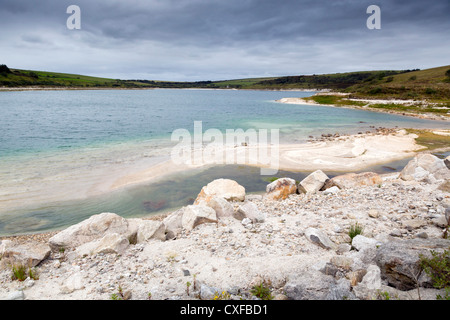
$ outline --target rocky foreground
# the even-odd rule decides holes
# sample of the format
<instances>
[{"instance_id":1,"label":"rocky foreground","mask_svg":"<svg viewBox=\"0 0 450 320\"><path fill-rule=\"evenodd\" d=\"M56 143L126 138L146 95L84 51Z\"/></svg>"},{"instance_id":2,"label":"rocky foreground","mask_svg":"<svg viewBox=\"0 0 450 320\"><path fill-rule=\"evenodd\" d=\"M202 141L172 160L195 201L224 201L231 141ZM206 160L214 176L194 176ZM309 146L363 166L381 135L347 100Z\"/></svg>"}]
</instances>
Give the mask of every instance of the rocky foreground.
<instances>
[{"instance_id":1,"label":"rocky foreground","mask_svg":"<svg viewBox=\"0 0 450 320\"><path fill-rule=\"evenodd\" d=\"M428 154L420 154L399 173L380 175L371 172L338 176L330 179L319 169L298 183L289 178L281 178L269 184L264 195L250 195L234 181L225 179L214 180L202 189L194 203L165 216L148 219L125 219L114 213L99 214L57 233L30 237L25 241L12 237L0 241L0 299L11 299L257 299L251 290L258 286L268 288L273 299L317 300L372 299L435 299L446 292L434 288L430 278L421 270L419 254L430 257L430 251L442 252L450 247L450 240L443 238L450 221L450 162ZM21 282L12 278L12 265L31 267L35 274ZM362 233L350 238L349 229L362 226Z\"/></svg>"}]
</instances>

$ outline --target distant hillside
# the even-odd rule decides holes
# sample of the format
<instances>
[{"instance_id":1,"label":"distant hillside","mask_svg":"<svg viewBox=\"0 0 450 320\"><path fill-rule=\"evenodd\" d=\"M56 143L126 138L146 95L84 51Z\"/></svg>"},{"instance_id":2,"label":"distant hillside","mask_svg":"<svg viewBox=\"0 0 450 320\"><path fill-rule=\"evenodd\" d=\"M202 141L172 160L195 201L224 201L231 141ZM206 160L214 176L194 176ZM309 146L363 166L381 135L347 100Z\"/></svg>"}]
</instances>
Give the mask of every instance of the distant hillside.
<instances>
[{"instance_id":1,"label":"distant hillside","mask_svg":"<svg viewBox=\"0 0 450 320\"><path fill-rule=\"evenodd\" d=\"M0 87L15 88L25 87L68 88L201 88L210 87L212 81L186 82L157 81L149 80L128 80L114 79L95 77L74 74L60 73L41 71L10 69L5 65L0 65Z\"/></svg>"},{"instance_id":2,"label":"distant hillside","mask_svg":"<svg viewBox=\"0 0 450 320\"><path fill-rule=\"evenodd\" d=\"M226 85L231 88L246 89L328 89L350 93L355 98L373 98L418 99L436 100L439 102L446 102L450 101L450 65L440 67L422 70L417 69L411 70L392 70L366 71L342 73L317 75L306 75L279 77L275 78L238 80L218 82L213 82L212 85Z\"/></svg>"},{"instance_id":3,"label":"distant hillside","mask_svg":"<svg viewBox=\"0 0 450 320\"><path fill-rule=\"evenodd\" d=\"M450 100L450 65L428 69L415 71L393 75L387 75L382 78L356 84L345 89L345 92L351 92L356 97L380 97L387 98L410 99Z\"/></svg>"},{"instance_id":4,"label":"distant hillside","mask_svg":"<svg viewBox=\"0 0 450 320\"><path fill-rule=\"evenodd\" d=\"M316 75L305 75L281 77L269 80L259 81L251 86L255 88L290 89L327 89L342 90L354 85L376 80L381 79L386 76L391 76L412 71L410 70L395 71L391 70L386 70L384 71L367 71Z\"/></svg>"},{"instance_id":5,"label":"distant hillside","mask_svg":"<svg viewBox=\"0 0 450 320\"><path fill-rule=\"evenodd\" d=\"M386 98L409 99L427 99L445 103L450 102L450 66L445 66L423 70L416 69L412 70L388 70L368 71L315 75L305 75L278 77L255 78L215 81L180 82L147 80L124 80L103 78L71 74L14 69L10 69L5 65L0 65L0 87L25 87L29 86L48 87L91 88L214 88L280 90L285 89L328 89L350 93L354 98Z\"/></svg>"}]
</instances>

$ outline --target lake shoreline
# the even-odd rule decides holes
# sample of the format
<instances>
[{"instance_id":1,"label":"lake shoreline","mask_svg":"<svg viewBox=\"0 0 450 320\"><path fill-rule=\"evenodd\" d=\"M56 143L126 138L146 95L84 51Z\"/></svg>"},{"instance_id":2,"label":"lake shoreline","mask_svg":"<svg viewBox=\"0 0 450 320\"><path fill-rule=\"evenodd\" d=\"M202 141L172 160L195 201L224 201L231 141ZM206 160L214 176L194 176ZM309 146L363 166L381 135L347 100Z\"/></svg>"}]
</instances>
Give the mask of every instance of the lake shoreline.
<instances>
[{"instance_id":1,"label":"lake shoreline","mask_svg":"<svg viewBox=\"0 0 450 320\"><path fill-rule=\"evenodd\" d=\"M328 107L343 108L359 110L363 110L373 112L392 114L409 117L419 118L420 119L442 121L446 121L450 122L450 116L439 116L434 114L426 113L421 113L407 112L394 110L390 110L370 107L370 103L364 106L350 105L321 104L314 101L310 101L299 97L294 98L283 98L275 101L278 102L287 104L310 105ZM376 100L376 99L372 101L383 101L383 103L400 103L402 100ZM367 101L369 100L363 99L351 99L357 101ZM332 93L335 95L348 95L343 93Z\"/></svg>"},{"instance_id":2,"label":"lake shoreline","mask_svg":"<svg viewBox=\"0 0 450 320\"><path fill-rule=\"evenodd\" d=\"M413 157L418 151L423 151L422 147L416 144L415 140L416 134L407 134L404 130L390 129L381 129L376 132L335 137L320 137L307 143L280 145L279 171L308 173L317 170L339 173L359 172L368 168L378 165L388 164L396 161ZM211 167L213 171L215 167L211 164L205 164L198 166L176 165L169 159L154 164L150 167L136 171L131 170L126 174L109 180L108 185L101 186L105 195L121 192L151 183L152 184L162 182L166 179L194 169L199 169ZM251 146L241 146L233 149L238 149L242 152L248 152ZM38 234L46 234L46 232L32 232L27 235L34 237ZM145 217L153 220L156 214L150 213ZM244 163L239 165L250 165L250 167L261 168L261 166ZM98 191L99 188L90 187ZM155 213L159 216L164 213ZM27 233L20 235L26 237Z\"/></svg>"},{"instance_id":3,"label":"lake shoreline","mask_svg":"<svg viewBox=\"0 0 450 320\"><path fill-rule=\"evenodd\" d=\"M3 256L0 265L0 299L13 300L171 300L214 300L218 299L255 300L254 287L259 286L267 288L273 300L382 300L390 297L400 300L435 300L446 292L442 289L432 289L424 282L413 282L415 275L398 277L406 260L415 262L419 254L428 255L431 249L441 253L450 243L443 235L449 220L450 200L447 180L450 173L443 160L431 155L421 154L410 161L400 172L390 175L379 175L368 172L355 175L343 175L326 180L312 179L313 173L299 183L309 191L297 187L293 179L287 178L272 182L264 194L252 195L233 180L218 179L206 184L197 197L195 205L189 205L169 214L148 219L126 219L114 213L98 214L60 232L0 238L0 252ZM20 281L11 276L11 266L22 264L30 267L34 275ZM414 173L416 168L427 167L420 176ZM394 276L385 270L396 270Z\"/></svg>"},{"instance_id":4,"label":"lake shoreline","mask_svg":"<svg viewBox=\"0 0 450 320\"><path fill-rule=\"evenodd\" d=\"M168 88L160 87L162 88L155 87L143 88L145 87L128 88L100 87L0 87L0 92L28 91L73 91L80 90L78 91L95 90L204 90L215 91L219 90L232 91L265 91L288 92L328 92L328 89L248 89L226 88Z\"/></svg>"}]
</instances>

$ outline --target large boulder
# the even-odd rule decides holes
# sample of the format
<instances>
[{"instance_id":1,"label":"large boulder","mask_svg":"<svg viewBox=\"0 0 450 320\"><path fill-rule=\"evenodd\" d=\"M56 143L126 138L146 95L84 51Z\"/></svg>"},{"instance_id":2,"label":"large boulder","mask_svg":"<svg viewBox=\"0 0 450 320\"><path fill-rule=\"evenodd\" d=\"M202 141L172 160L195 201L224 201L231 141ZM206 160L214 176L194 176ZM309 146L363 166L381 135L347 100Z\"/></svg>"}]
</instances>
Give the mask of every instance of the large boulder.
<instances>
[{"instance_id":1,"label":"large boulder","mask_svg":"<svg viewBox=\"0 0 450 320\"><path fill-rule=\"evenodd\" d=\"M233 205L225 199L222 197L215 196L207 203L207 207L208 206L215 210L218 219L233 216L234 210Z\"/></svg>"},{"instance_id":2,"label":"large boulder","mask_svg":"<svg viewBox=\"0 0 450 320\"><path fill-rule=\"evenodd\" d=\"M53 251L57 251L61 249L74 248L89 242L103 238L107 233L115 233L124 235L126 237L130 237L132 236L129 230L129 225L127 220L114 213L100 213L102 214L95 215L58 233L49 239L49 245Z\"/></svg>"},{"instance_id":3,"label":"large boulder","mask_svg":"<svg viewBox=\"0 0 450 320\"><path fill-rule=\"evenodd\" d=\"M237 183L236 181L228 179L216 179L208 184L208 185L203 187L195 200L194 205L207 205L214 197L218 196L223 198L228 201L245 201L245 188Z\"/></svg>"},{"instance_id":4,"label":"large boulder","mask_svg":"<svg viewBox=\"0 0 450 320\"><path fill-rule=\"evenodd\" d=\"M182 218L182 226L185 231L190 231L199 225L205 223L217 223L217 219L216 212L211 208L207 206L197 205L192 205L185 207Z\"/></svg>"},{"instance_id":5,"label":"large boulder","mask_svg":"<svg viewBox=\"0 0 450 320\"><path fill-rule=\"evenodd\" d=\"M184 207L182 208L177 210L166 217L163 221L163 223L165 227L165 231L166 239L172 239L182 232L183 227L182 226L182 218L184 211Z\"/></svg>"},{"instance_id":6,"label":"large boulder","mask_svg":"<svg viewBox=\"0 0 450 320\"><path fill-rule=\"evenodd\" d=\"M291 194L295 194L297 191L297 186L295 180L288 178L279 178L266 186L266 194L263 196L267 199L274 200L282 200L287 198Z\"/></svg>"},{"instance_id":7,"label":"large boulder","mask_svg":"<svg viewBox=\"0 0 450 320\"><path fill-rule=\"evenodd\" d=\"M84 256L93 255L101 253L107 254L108 253L123 254L130 244L128 239L122 235L115 233L106 233L101 239L97 239L90 242L85 243L76 248L76 254L79 256Z\"/></svg>"},{"instance_id":8,"label":"large boulder","mask_svg":"<svg viewBox=\"0 0 450 320\"><path fill-rule=\"evenodd\" d=\"M375 259L376 263L380 269L382 278L386 280L391 286L404 291L414 289L417 285L424 286L431 286L428 279L424 275L420 266L420 254L430 259L431 255L431 250L438 251L447 250L450 246L450 240L442 239L410 239L406 240L400 240L392 241L382 244L378 249Z\"/></svg>"},{"instance_id":9,"label":"large boulder","mask_svg":"<svg viewBox=\"0 0 450 320\"><path fill-rule=\"evenodd\" d=\"M412 180L421 181L446 180L450 179L450 170L447 166L444 160L437 157L431 154L420 154L416 156L404 167L399 176L402 179L408 181Z\"/></svg>"},{"instance_id":10,"label":"large boulder","mask_svg":"<svg viewBox=\"0 0 450 320\"><path fill-rule=\"evenodd\" d=\"M382 287L381 271L379 267L375 265L369 265L361 281L353 287L353 291L358 298L363 300L372 298L377 296L377 292L378 293Z\"/></svg>"},{"instance_id":11,"label":"large boulder","mask_svg":"<svg viewBox=\"0 0 450 320\"><path fill-rule=\"evenodd\" d=\"M313 193L318 191L323 187L325 183L329 178L325 173L320 170L316 170L310 174L298 184L298 191L302 193Z\"/></svg>"},{"instance_id":12,"label":"large boulder","mask_svg":"<svg viewBox=\"0 0 450 320\"><path fill-rule=\"evenodd\" d=\"M49 256L51 252L50 248L47 244L41 243L31 243L17 244L12 241L8 240L1 241L0 250L0 254L1 260L0 260L3 265L23 265L27 267L34 267L38 265Z\"/></svg>"},{"instance_id":13,"label":"large boulder","mask_svg":"<svg viewBox=\"0 0 450 320\"><path fill-rule=\"evenodd\" d=\"M142 243L152 239L161 240L165 240L165 227L162 221L147 220L134 218L132 219L127 219L129 224L129 234L135 234L135 238L130 238L130 243Z\"/></svg>"},{"instance_id":14,"label":"large boulder","mask_svg":"<svg viewBox=\"0 0 450 320\"><path fill-rule=\"evenodd\" d=\"M325 184L323 188L325 190L330 188L336 186L340 189L344 189L357 188L363 186L369 186L381 184L383 181L381 177L377 173L369 172L362 173L349 173L342 175L336 176L328 180Z\"/></svg>"},{"instance_id":15,"label":"large boulder","mask_svg":"<svg viewBox=\"0 0 450 320\"><path fill-rule=\"evenodd\" d=\"M199 225L205 223L218 223L217 216L215 210L208 206L202 205L190 205L181 208L171 214L164 219L163 223L165 227L165 231L166 239L173 239L183 231L190 231Z\"/></svg>"}]
</instances>

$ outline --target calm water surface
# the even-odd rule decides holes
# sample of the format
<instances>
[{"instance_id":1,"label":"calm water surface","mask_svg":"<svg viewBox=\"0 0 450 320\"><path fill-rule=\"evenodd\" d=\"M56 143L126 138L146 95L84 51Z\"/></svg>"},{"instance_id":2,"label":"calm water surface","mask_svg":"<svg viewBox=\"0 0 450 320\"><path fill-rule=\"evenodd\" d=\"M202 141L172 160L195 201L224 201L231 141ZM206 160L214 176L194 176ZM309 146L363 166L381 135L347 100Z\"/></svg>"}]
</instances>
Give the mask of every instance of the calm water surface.
<instances>
[{"instance_id":1,"label":"calm water surface","mask_svg":"<svg viewBox=\"0 0 450 320\"><path fill-rule=\"evenodd\" d=\"M108 194L96 195L91 186L110 182L118 175L128 170L147 167L167 157L173 144L170 140L171 133L176 129L183 128L192 131L194 121L202 121L203 129L216 128L223 132L227 129L280 129L281 142L304 142L310 135L319 136L323 133L354 133L380 127L447 128L448 123L349 109L275 103L275 99L311 96L313 92L248 91L227 90L115 90L0 92L0 235L38 232L65 227L98 213L107 211L114 212L126 217L149 215L192 203L202 186L216 178L232 178L245 186L248 192L262 192L268 180L259 175L259 169L242 166L223 166L190 171L171 176L163 181L149 183ZM306 173L289 174L300 180Z\"/></svg>"}]
</instances>

